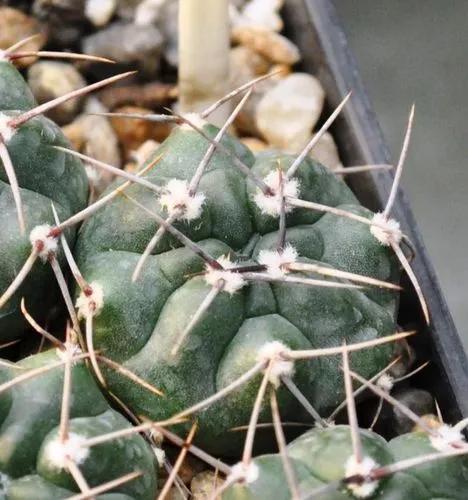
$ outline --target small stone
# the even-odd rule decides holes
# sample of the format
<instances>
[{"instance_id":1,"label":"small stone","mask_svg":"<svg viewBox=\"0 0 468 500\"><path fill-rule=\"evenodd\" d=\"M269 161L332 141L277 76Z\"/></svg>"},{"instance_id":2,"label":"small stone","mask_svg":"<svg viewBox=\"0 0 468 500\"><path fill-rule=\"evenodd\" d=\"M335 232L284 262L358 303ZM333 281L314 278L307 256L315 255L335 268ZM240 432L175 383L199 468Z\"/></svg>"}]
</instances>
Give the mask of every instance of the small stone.
<instances>
[{"instance_id":1,"label":"small stone","mask_svg":"<svg viewBox=\"0 0 468 500\"><path fill-rule=\"evenodd\" d=\"M285 0L252 0L245 5L236 21L238 26L248 26L267 29L266 30L280 32L283 28L283 22L279 13L280 10Z\"/></svg>"},{"instance_id":2,"label":"small stone","mask_svg":"<svg viewBox=\"0 0 468 500\"><path fill-rule=\"evenodd\" d=\"M135 16L135 12L139 4L141 4L143 0L118 0L117 15L122 19L129 21L133 21Z\"/></svg>"},{"instance_id":3,"label":"small stone","mask_svg":"<svg viewBox=\"0 0 468 500\"><path fill-rule=\"evenodd\" d=\"M134 20L135 24L141 25L152 24L160 21L164 11L163 7L168 3L168 0L143 0L137 7L135 11Z\"/></svg>"},{"instance_id":4,"label":"small stone","mask_svg":"<svg viewBox=\"0 0 468 500\"><path fill-rule=\"evenodd\" d=\"M163 42L163 38L159 29L152 25L146 25L144 26L118 21L95 33L84 38L83 43L83 53L109 58L123 64L139 63L147 72L153 73L159 68L159 60Z\"/></svg>"},{"instance_id":5,"label":"small stone","mask_svg":"<svg viewBox=\"0 0 468 500\"><path fill-rule=\"evenodd\" d=\"M191 491L193 500L207 500L211 498L213 494L222 484L224 482L220 476L220 475L212 471L203 471L194 477L191 482Z\"/></svg>"},{"instance_id":6,"label":"small stone","mask_svg":"<svg viewBox=\"0 0 468 500\"><path fill-rule=\"evenodd\" d=\"M282 150L295 152L301 149L310 137L313 128L319 119L324 105L325 93L319 81L311 75L303 73L295 73L281 80L270 90L264 95L257 107L256 114L256 125L269 144Z\"/></svg>"},{"instance_id":7,"label":"small stone","mask_svg":"<svg viewBox=\"0 0 468 500\"><path fill-rule=\"evenodd\" d=\"M267 73L270 67L270 63L262 56L248 47L238 46L230 50L230 86L235 89L257 77Z\"/></svg>"},{"instance_id":8,"label":"small stone","mask_svg":"<svg viewBox=\"0 0 468 500\"><path fill-rule=\"evenodd\" d=\"M176 0L168 0L162 9L160 19L158 26L163 34L164 40L164 57L169 64L175 67L178 65L178 10L179 2Z\"/></svg>"},{"instance_id":9,"label":"small stone","mask_svg":"<svg viewBox=\"0 0 468 500\"><path fill-rule=\"evenodd\" d=\"M8 7L0 7L0 49L5 49L22 40L32 35L40 33L42 35L33 39L19 49L19 51L38 51L44 46L47 40L45 32L41 27L36 19L23 13L19 10ZM26 58L17 60L17 65L21 67L27 66L34 62L37 58Z\"/></svg>"},{"instance_id":10,"label":"small stone","mask_svg":"<svg viewBox=\"0 0 468 500\"><path fill-rule=\"evenodd\" d=\"M72 64L54 61L38 61L29 68L28 75L28 82L34 95L39 103L43 103L85 86L86 82L82 76ZM76 116L79 111L84 97L69 100L50 110L46 115L59 124L69 123Z\"/></svg>"},{"instance_id":11,"label":"small stone","mask_svg":"<svg viewBox=\"0 0 468 500\"><path fill-rule=\"evenodd\" d=\"M234 123L237 131L243 135L252 136L260 136L261 134L258 128L256 116L257 116L257 109L259 104L263 99L264 95L276 86L277 80L276 78L270 78L256 84L249 98L242 109L239 113ZM247 79L244 83L245 83L251 79ZM233 89L237 87L233 85Z\"/></svg>"},{"instance_id":12,"label":"small stone","mask_svg":"<svg viewBox=\"0 0 468 500\"><path fill-rule=\"evenodd\" d=\"M149 159L157 148L159 147L160 143L154 140L150 139L142 144L139 148L131 153L130 157L129 162L125 165L124 170L131 173L136 173Z\"/></svg>"},{"instance_id":13,"label":"small stone","mask_svg":"<svg viewBox=\"0 0 468 500\"><path fill-rule=\"evenodd\" d=\"M255 137L243 137L242 139L241 137L241 142L246 146L255 154L264 151L268 148L268 144L267 144L261 140Z\"/></svg>"},{"instance_id":14,"label":"small stone","mask_svg":"<svg viewBox=\"0 0 468 500\"><path fill-rule=\"evenodd\" d=\"M393 396L404 405L418 415L423 415L432 414L434 410L434 402L433 398L429 392L420 389L412 388L405 388L394 391ZM397 407L392 407L392 414L396 432L399 434L410 432L414 426L414 422L401 412Z\"/></svg>"},{"instance_id":15,"label":"small stone","mask_svg":"<svg viewBox=\"0 0 468 500\"><path fill-rule=\"evenodd\" d=\"M132 119L112 117L111 122L113 128L123 149L125 158L130 158L131 154L141 146L146 141L150 139L161 142L167 138L171 130L171 124L161 122L157 122L141 119ZM147 109L133 106L124 106L115 110L115 112L124 113L150 114L153 112Z\"/></svg>"},{"instance_id":16,"label":"small stone","mask_svg":"<svg viewBox=\"0 0 468 500\"><path fill-rule=\"evenodd\" d=\"M319 141L314 147L310 153L310 157L332 170L343 167L339 155L337 146L332 136L329 132L325 132L322 136Z\"/></svg>"},{"instance_id":17,"label":"small stone","mask_svg":"<svg viewBox=\"0 0 468 500\"><path fill-rule=\"evenodd\" d=\"M300 53L298 47L285 37L277 33L268 30L264 28L259 28L247 26L233 27L232 34L233 41L240 44L248 47L265 57L274 63L281 63L291 65L297 63L300 59Z\"/></svg>"},{"instance_id":18,"label":"small stone","mask_svg":"<svg viewBox=\"0 0 468 500\"><path fill-rule=\"evenodd\" d=\"M111 19L116 9L117 4L115 0L87 0L85 7L85 14L87 18L91 21L93 25L97 27L101 27L107 25Z\"/></svg>"},{"instance_id":19,"label":"small stone","mask_svg":"<svg viewBox=\"0 0 468 500\"><path fill-rule=\"evenodd\" d=\"M184 462L179 470L179 476L184 484L189 485L195 476L202 472L206 467L205 463L193 456L188 456Z\"/></svg>"},{"instance_id":20,"label":"small stone","mask_svg":"<svg viewBox=\"0 0 468 500\"><path fill-rule=\"evenodd\" d=\"M167 500L184 500L186 499L185 495L181 492L177 486L172 486L174 487L171 487L166 497Z\"/></svg>"},{"instance_id":21,"label":"small stone","mask_svg":"<svg viewBox=\"0 0 468 500\"><path fill-rule=\"evenodd\" d=\"M430 414L426 414L428 415L423 415L420 417L421 419L424 423L426 427L436 430L440 428L442 424L436 415ZM416 424L411 431L412 432L426 432L426 429L422 427L418 424Z\"/></svg>"},{"instance_id":22,"label":"small stone","mask_svg":"<svg viewBox=\"0 0 468 500\"><path fill-rule=\"evenodd\" d=\"M85 108L85 113L81 115L70 124L62 128L63 132L70 141L75 149L82 153L95 159L119 168L121 166L121 162L118 139L107 117L97 116L88 113L107 111L96 98L92 97L87 101ZM96 196L102 193L112 181L114 176L108 172L88 166L87 171Z\"/></svg>"}]
</instances>

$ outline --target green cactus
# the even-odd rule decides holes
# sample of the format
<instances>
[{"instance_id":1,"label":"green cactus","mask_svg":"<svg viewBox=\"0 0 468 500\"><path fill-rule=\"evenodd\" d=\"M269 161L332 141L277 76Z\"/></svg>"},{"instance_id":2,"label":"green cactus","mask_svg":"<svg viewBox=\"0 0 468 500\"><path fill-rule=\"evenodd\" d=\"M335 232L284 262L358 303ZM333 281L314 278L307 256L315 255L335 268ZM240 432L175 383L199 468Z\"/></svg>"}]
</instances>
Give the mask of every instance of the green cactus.
<instances>
[{"instance_id":1,"label":"green cactus","mask_svg":"<svg viewBox=\"0 0 468 500\"><path fill-rule=\"evenodd\" d=\"M48 370L7 389L2 385L0 395L0 498L11 500L41 499L45 500L67 498L75 492L80 491L69 471L64 464L64 452L59 439L59 424L61 420L62 390L64 383L64 366L51 366L62 360L64 354L57 349L28 357L14 365L1 366L0 377L2 384L9 383L30 370ZM84 362L76 360L71 367L71 385L67 443L66 447L90 487L95 487L134 471L141 471L141 476L119 487L110 494L98 497L105 499L153 499L156 491L157 467L153 451L141 436L133 435L102 443L89 448L80 446L85 440L131 427L125 418L111 408L99 390Z\"/></svg>"},{"instance_id":2,"label":"green cactus","mask_svg":"<svg viewBox=\"0 0 468 500\"><path fill-rule=\"evenodd\" d=\"M5 147L0 160L0 210L2 214L2 223L0 229L0 295L7 289L31 253L30 233L37 227L55 225L51 205L53 201L60 218L66 218L86 207L88 192L88 180L80 161L51 148L55 145L68 146L68 142L58 126L41 114L15 127L9 126L25 112L31 111L35 105L31 92L20 74L8 60L0 60L0 147ZM43 318L52 311L59 299L52 269L44 263L48 256L44 253L34 265L29 275L16 292L0 310L0 341L4 342L18 338L24 333L26 322L20 310L20 299L25 296L30 311L38 318ZM18 184L22 208L18 204L11 187L12 179L3 165L8 156L11 161ZM67 231L67 239L73 244L76 232L71 229ZM25 230L21 231L17 224L23 214ZM59 251L58 259L63 262L63 257Z\"/></svg>"},{"instance_id":3,"label":"green cactus","mask_svg":"<svg viewBox=\"0 0 468 500\"><path fill-rule=\"evenodd\" d=\"M439 498L461 500L466 497L466 487L468 480L468 460L466 456L445 458L411 467L391 475L382 474L382 478L365 482L353 481L346 482L344 478L353 476L357 470L353 463L353 450L350 427L343 425L322 429L316 428L307 432L288 445L287 452L293 468L298 489L304 498L319 498L325 500L341 500L359 498L390 500L409 498L416 500L423 500ZM365 430L359 431L363 454L362 467L368 472L389 466L403 459L421 457L437 452L426 433L418 432L406 434L387 442L376 433ZM266 455L255 458L250 465L250 480L234 484L223 493L223 500L250 499L291 499L291 492L286 479L282 461L280 455Z\"/></svg>"},{"instance_id":4,"label":"green cactus","mask_svg":"<svg viewBox=\"0 0 468 500\"><path fill-rule=\"evenodd\" d=\"M235 294L220 290L201 319L174 352L181 334L210 292L209 275L199 276L208 264L189 248L182 248L178 239L168 232L163 235L136 281L132 283L135 268L147 244L158 228L158 221L120 196L88 220L80 231L75 254L80 268L88 283L95 283L103 293L103 303L94 318L94 347L162 390L166 398L150 398L117 374L104 372L110 388L134 411L155 420L166 418L209 396L230 383L252 367L263 345L277 341L292 349L306 349L339 345L345 340L352 342L376 339L394 332L398 295L393 291L371 288L365 289L314 287L273 279L271 283L256 280L243 282ZM239 266L258 266L258 262L275 256L261 251L275 250L279 237L278 218L262 212L255 199L262 194L254 179L272 180L279 169L286 173L295 158L279 153L256 158L234 138L226 136L221 142L225 149L214 154L199 183L203 204L193 219L188 210L179 219L171 209L171 199L159 198L144 186L136 185L126 189L126 196L163 217L172 216L173 225L199 245L213 272L214 260L226 255ZM399 277L398 264L390 249L379 242L365 224L302 208L295 208L286 214L285 252L298 252L300 262L331 267L395 283ZM230 428L247 423L259 380L258 376L243 388L198 416L199 431L196 442L207 450L221 454L238 454L239 437L227 432ZM149 160L161 159L143 178L174 193L173 179L190 182L207 150L208 144L200 134L183 125L175 130ZM370 220L373 214L361 206L345 183L315 161L305 159L286 188L304 200L344 209ZM335 358L297 363L294 381L317 409L323 413L334 407L343 397L339 365ZM354 354L352 363L363 376L370 377L385 366L394 354L394 346L382 346L373 350ZM280 388L279 399L285 417L306 418L290 394ZM247 178L235 168L234 155L250 168L251 175ZM219 131L213 125L203 124L203 133L214 138ZM287 276L305 278L305 274L297 272ZM268 419L268 410L262 409L262 419ZM348 285L342 280L337 280L338 286ZM183 190L185 185L180 183L176 187Z\"/></svg>"}]
</instances>

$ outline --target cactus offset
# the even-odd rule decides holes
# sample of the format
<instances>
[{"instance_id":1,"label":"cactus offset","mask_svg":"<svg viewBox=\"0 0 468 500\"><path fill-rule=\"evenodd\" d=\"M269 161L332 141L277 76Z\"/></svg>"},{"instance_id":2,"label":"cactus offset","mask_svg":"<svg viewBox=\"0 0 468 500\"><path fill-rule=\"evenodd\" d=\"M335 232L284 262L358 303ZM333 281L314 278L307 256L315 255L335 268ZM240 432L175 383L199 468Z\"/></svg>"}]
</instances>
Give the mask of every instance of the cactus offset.
<instances>
[{"instance_id":1,"label":"cactus offset","mask_svg":"<svg viewBox=\"0 0 468 500\"><path fill-rule=\"evenodd\" d=\"M135 435L107 443L92 445L93 439L113 431L131 428L125 418L110 408L91 376L77 348L70 347L67 351L62 347L29 357L10 367L1 367L0 404L0 465L2 489L7 498L23 499L36 498L67 498L79 490L70 461L78 468L86 483L91 489L130 472L138 471L141 475L116 489L117 493L101 498L131 498L152 499L156 490L156 466L154 454L142 437ZM34 376L20 381L17 377L24 377L30 374ZM69 377L67 382L67 363L69 368ZM66 397L61 397L62 389Z\"/></svg>"},{"instance_id":2,"label":"cactus offset","mask_svg":"<svg viewBox=\"0 0 468 500\"><path fill-rule=\"evenodd\" d=\"M59 127L41 114L55 105L116 80L121 76L95 84L37 107L30 90L20 74L10 61L23 54L13 51L16 46L0 53L0 165L0 205L2 216L0 263L0 325L2 341L7 341L21 336L25 327L25 322L19 310L20 298L25 295L34 314L43 317L51 312L58 297L53 278L53 270L57 275L56 257L61 261L63 256L56 251L56 235L48 231L54 222L51 204L55 206L60 218L66 219L86 206L88 191L88 181L83 167L80 161L56 150L54 146L69 147L68 142ZM69 228L65 234L72 245L75 237L75 229ZM38 55L58 56L54 53L38 53ZM42 264L51 262L52 269ZM87 57L71 54L66 57Z\"/></svg>"}]
</instances>

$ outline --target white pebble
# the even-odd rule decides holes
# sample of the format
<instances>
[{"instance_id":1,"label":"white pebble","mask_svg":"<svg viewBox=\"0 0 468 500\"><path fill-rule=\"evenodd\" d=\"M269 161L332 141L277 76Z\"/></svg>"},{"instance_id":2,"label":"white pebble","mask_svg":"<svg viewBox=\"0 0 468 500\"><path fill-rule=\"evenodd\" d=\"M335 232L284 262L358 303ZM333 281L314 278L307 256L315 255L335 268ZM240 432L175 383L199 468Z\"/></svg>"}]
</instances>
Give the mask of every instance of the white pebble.
<instances>
[{"instance_id":1,"label":"white pebble","mask_svg":"<svg viewBox=\"0 0 468 500\"><path fill-rule=\"evenodd\" d=\"M268 142L273 146L286 151L298 151L306 144L311 135L312 130L321 115L324 103L325 93L319 81L312 76L304 73L294 73L279 81L275 87L267 91L257 106L256 117L257 127Z\"/></svg>"}]
</instances>

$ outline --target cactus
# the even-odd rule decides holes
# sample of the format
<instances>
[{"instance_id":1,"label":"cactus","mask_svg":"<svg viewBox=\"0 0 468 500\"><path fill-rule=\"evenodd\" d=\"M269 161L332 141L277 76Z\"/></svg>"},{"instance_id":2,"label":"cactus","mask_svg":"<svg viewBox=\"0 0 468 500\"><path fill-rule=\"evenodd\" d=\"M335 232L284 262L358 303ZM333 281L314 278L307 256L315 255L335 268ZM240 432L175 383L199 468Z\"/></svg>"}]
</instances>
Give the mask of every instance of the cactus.
<instances>
[{"instance_id":1,"label":"cactus","mask_svg":"<svg viewBox=\"0 0 468 500\"><path fill-rule=\"evenodd\" d=\"M357 498L382 499L409 498L417 500L431 498L448 498L460 500L465 497L468 465L468 446L462 432L468 421L463 421L452 427L442 423L435 428L429 428L423 420L377 385L373 384L350 370L347 347L342 352L349 425L320 424L302 435L287 446L278 438L279 454L260 456L251 461L240 463L233 467L225 483L218 491L224 500L264 498L292 499L305 498L320 498L326 500L341 500ZM363 385L401 410L423 429L396 437L389 442L371 430L358 429L351 378L359 380ZM278 410L272 405L277 432L281 432L281 423Z\"/></svg>"},{"instance_id":2,"label":"cactus","mask_svg":"<svg viewBox=\"0 0 468 500\"><path fill-rule=\"evenodd\" d=\"M0 484L6 498L65 498L79 491L75 498L153 498L156 490L155 457L148 444L136 434L143 431L152 443L156 432L182 448L159 497L167 496L188 451L228 477L220 492L228 498L292 497L325 492L327 498L412 496L461 498L464 459L451 455L467 453L460 426L399 437L388 443L371 431L358 430L351 377L380 396L375 423L384 400L393 401L389 393L371 382L401 361L402 341L414 332L397 332L400 263L413 283L428 323L427 305L400 244L406 240L397 222L390 217L409 142L414 109L411 113L389 200L383 212L375 214L362 206L340 176L309 158L309 153L346 104L348 95L298 156L272 151L255 156L227 131L261 78L238 89L197 115L144 115L148 119L175 122L174 131L135 175L72 151L57 126L42 116L51 106L129 75L118 75L38 107L11 60L22 55L13 48L6 51L0 68L0 148L7 219L0 259L3 294L0 298L2 341L18 338L27 322L57 348L16 363L0 362L0 444ZM56 299L48 290L54 273L74 327L64 344L38 325ZM87 184L80 160L120 177L94 204L86 207ZM280 418L302 423L315 419L317 427L287 446ZM220 130L205 121L222 103L245 94ZM133 427L107 404L89 372L91 368L103 392L140 423ZM346 394L349 426L333 426L323 415L336 415ZM432 483L435 457L448 473L442 486ZM63 272L67 263L77 284L74 305ZM252 458L257 451L272 451L272 430L281 454ZM232 467L209 455L243 458ZM84 220L75 244L75 226ZM352 352L352 373L349 367L348 352ZM61 402L56 390L63 385Z\"/></svg>"},{"instance_id":3,"label":"cactus","mask_svg":"<svg viewBox=\"0 0 468 500\"><path fill-rule=\"evenodd\" d=\"M166 398L148 398L115 373L99 370L102 380L135 412L155 420L165 419L223 389L277 349L305 350L339 345L344 341L374 340L396 332L398 262L390 246L382 244L382 234L387 237L389 229L374 221L376 216L360 205L346 184L327 169L301 154L298 158L281 153L264 154L256 158L235 139L224 133L233 116L221 131L198 116L177 118L185 123L175 129L149 161L158 164L88 220L81 229L75 253L79 268L91 289L95 288L99 297L92 312L84 308L81 315L94 330L88 336L97 349L164 391ZM220 454L237 454L241 443L227 429L247 423L260 376L256 376L245 387L199 415L196 442L206 450ZM306 360L287 373L320 414L330 411L343 398L337 359ZM394 346L387 345L354 354L353 365L368 378L383 368L396 353ZM285 415L297 416L298 406L288 391L281 389L279 399ZM78 303L86 305L86 298L82 291ZM268 412L262 409L263 421Z\"/></svg>"},{"instance_id":4,"label":"cactus","mask_svg":"<svg viewBox=\"0 0 468 500\"><path fill-rule=\"evenodd\" d=\"M60 284L64 281L59 269L63 258L48 230L55 223L51 204L53 204L60 218L67 218L85 208L88 195L88 181L81 162L56 150L53 146L69 147L69 143L57 125L43 115L47 110L60 103L106 84L109 80L95 84L41 106L37 106L29 88L18 71L12 63L15 59L33 54L17 51L24 41L2 52L0 56L0 166L0 208L2 212L0 264L0 321L1 341L5 342L21 337L25 328L25 321L19 308L21 297L25 297L32 312L40 318L52 313L58 300L57 288L54 284L54 271ZM70 244L74 244L75 228L67 228L66 235ZM33 55L61 56L52 52L38 52ZM76 54L61 54L62 57L86 58ZM44 265L49 260L51 267Z\"/></svg>"},{"instance_id":5,"label":"cactus","mask_svg":"<svg viewBox=\"0 0 468 500\"><path fill-rule=\"evenodd\" d=\"M116 489L110 494L97 498L120 499L153 499L156 489L157 467L152 449L141 436L133 435L109 442L104 440L99 444L100 437L116 431L132 428L125 418L111 408L99 390L83 360L78 347L70 345L68 350L61 348L54 349L28 357L15 364L0 365L0 497L11 499L34 499L68 498L79 490L77 484L86 484L89 488L98 487L125 474L137 471L139 475ZM69 465L68 460L75 462L74 470ZM98 442L92 443L97 438Z\"/></svg>"},{"instance_id":6,"label":"cactus","mask_svg":"<svg viewBox=\"0 0 468 500\"><path fill-rule=\"evenodd\" d=\"M420 457L437 452L427 434L422 432L409 433L395 438L388 443L376 433L362 429L359 431L364 459L362 463L362 474L369 473L373 468L375 476L381 479L362 481L343 481L343 479L358 474L353 468L354 464L350 430L348 426L341 425L323 429L315 428L302 435L288 445L287 452L294 471L295 479L298 488L305 498L319 498L325 500L332 500L359 498L379 499L410 498L416 500L424 500L428 498L447 498L462 500L465 496L465 490L468 479L466 475L468 461L467 457L454 457L444 458L412 467L388 476L384 475L385 468L404 459ZM223 495L223 500L272 498L286 500L292 497L285 475L280 455L264 455L254 459L250 466L251 479L231 486Z\"/></svg>"}]
</instances>

